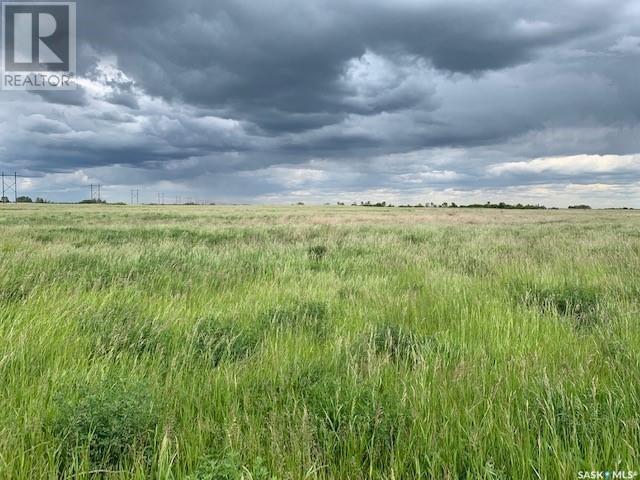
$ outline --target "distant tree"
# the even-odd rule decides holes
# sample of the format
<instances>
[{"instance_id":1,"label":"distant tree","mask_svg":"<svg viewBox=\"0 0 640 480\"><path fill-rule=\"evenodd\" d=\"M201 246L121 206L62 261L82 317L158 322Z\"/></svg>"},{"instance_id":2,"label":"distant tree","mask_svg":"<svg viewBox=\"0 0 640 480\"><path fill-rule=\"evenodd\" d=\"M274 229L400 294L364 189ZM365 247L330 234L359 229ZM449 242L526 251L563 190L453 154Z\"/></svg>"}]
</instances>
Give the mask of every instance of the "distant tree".
<instances>
[{"instance_id":1,"label":"distant tree","mask_svg":"<svg viewBox=\"0 0 640 480\"><path fill-rule=\"evenodd\" d=\"M589 210L592 208L591 206L583 204L579 204L581 205L575 205L567 207L570 209L574 209Z\"/></svg>"},{"instance_id":2,"label":"distant tree","mask_svg":"<svg viewBox=\"0 0 640 480\"><path fill-rule=\"evenodd\" d=\"M30 197L26 196L20 196L16 198L16 203L33 203L32 199Z\"/></svg>"},{"instance_id":3,"label":"distant tree","mask_svg":"<svg viewBox=\"0 0 640 480\"><path fill-rule=\"evenodd\" d=\"M5 197L0 198L0 203L10 203L10 201L8 197L4 196Z\"/></svg>"}]
</instances>

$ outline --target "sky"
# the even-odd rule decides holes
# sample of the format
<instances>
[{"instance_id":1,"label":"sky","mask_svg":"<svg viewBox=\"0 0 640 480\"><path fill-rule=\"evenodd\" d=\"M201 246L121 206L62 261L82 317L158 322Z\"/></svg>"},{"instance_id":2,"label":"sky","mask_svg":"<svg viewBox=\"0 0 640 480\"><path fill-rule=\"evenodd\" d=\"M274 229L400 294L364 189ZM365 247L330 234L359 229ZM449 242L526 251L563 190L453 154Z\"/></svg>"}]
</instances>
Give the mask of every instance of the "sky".
<instances>
[{"instance_id":1,"label":"sky","mask_svg":"<svg viewBox=\"0 0 640 480\"><path fill-rule=\"evenodd\" d=\"M640 207L640 2L622 0L516 1L498 0L179 0L82 0L77 3L78 90L71 92L0 92L0 170L19 173L18 193L61 201L75 201L90 197L89 184L101 184L104 199L129 202L131 189L139 190L140 202L154 202L162 192L166 200L269 204L386 201L394 204L436 202L519 202L563 207L584 202L596 207Z\"/></svg>"}]
</instances>

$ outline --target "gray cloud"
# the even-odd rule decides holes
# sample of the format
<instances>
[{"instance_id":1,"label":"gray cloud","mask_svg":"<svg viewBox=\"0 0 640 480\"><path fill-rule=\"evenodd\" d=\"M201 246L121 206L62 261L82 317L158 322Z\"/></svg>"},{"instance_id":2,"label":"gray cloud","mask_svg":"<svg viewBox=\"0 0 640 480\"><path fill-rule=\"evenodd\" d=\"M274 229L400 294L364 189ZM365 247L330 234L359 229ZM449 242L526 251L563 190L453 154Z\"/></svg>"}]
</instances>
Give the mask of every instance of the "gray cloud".
<instances>
[{"instance_id":1,"label":"gray cloud","mask_svg":"<svg viewBox=\"0 0 640 480\"><path fill-rule=\"evenodd\" d=\"M640 8L633 1L580 1L515 3L506 1L316 0L310 2L229 0L214 2L203 0L140 0L136 2L87 0L78 5L80 88L74 92L43 92L36 94L2 92L0 99L0 165L41 179L30 188L44 188L46 178L54 184L96 181L112 184L114 195L121 195L129 185L221 196L223 200L278 200L346 194L416 198L429 192L453 196L488 191L520 196L549 184L548 193L584 195L584 190L570 190L571 185L610 185L611 198L620 199L625 188L634 204L640 175L635 163L623 170L533 168L553 158L607 158L616 165L640 151L640 62Z\"/></svg>"}]
</instances>

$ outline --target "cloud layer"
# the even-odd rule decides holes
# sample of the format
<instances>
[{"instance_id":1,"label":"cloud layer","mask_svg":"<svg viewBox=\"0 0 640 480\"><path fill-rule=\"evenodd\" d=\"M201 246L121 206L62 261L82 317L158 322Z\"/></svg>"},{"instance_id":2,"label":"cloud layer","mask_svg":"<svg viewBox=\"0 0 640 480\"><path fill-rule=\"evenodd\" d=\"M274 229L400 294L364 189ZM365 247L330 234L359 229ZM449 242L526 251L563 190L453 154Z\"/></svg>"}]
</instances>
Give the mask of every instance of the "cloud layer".
<instances>
[{"instance_id":1,"label":"cloud layer","mask_svg":"<svg viewBox=\"0 0 640 480\"><path fill-rule=\"evenodd\" d=\"M343 201L385 199L396 202L417 201L535 200L553 206L591 199L601 205L640 206L640 88L640 7L633 1L510 2L506 1L331 0L258 2L246 0L140 0L136 2L86 0L78 5L79 88L76 92L0 93L0 168L25 175L20 189L63 201L87 197L85 184L102 183L110 200L127 200L131 188L143 189L145 202L155 200L158 191L174 196L238 202Z\"/></svg>"}]
</instances>

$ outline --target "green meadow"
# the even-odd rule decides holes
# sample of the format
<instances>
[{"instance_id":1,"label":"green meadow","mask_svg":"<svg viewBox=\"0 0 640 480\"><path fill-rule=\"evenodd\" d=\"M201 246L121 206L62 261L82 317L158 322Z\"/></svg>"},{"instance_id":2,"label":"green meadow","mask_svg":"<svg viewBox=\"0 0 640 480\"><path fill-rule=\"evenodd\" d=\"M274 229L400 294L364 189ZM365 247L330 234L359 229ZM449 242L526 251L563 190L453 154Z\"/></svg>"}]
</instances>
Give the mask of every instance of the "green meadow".
<instances>
[{"instance_id":1,"label":"green meadow","mask_svg":"<svg viewBox=\"0 0 640 480\"><path fill-rule=\"evenodd\" d=\"M640 211L524 211L339 207L66 206L0 205L0 479L108 478L113 479L459 479L578 478L578 471L640 471Z\"/></svg>"}]
</instances>

